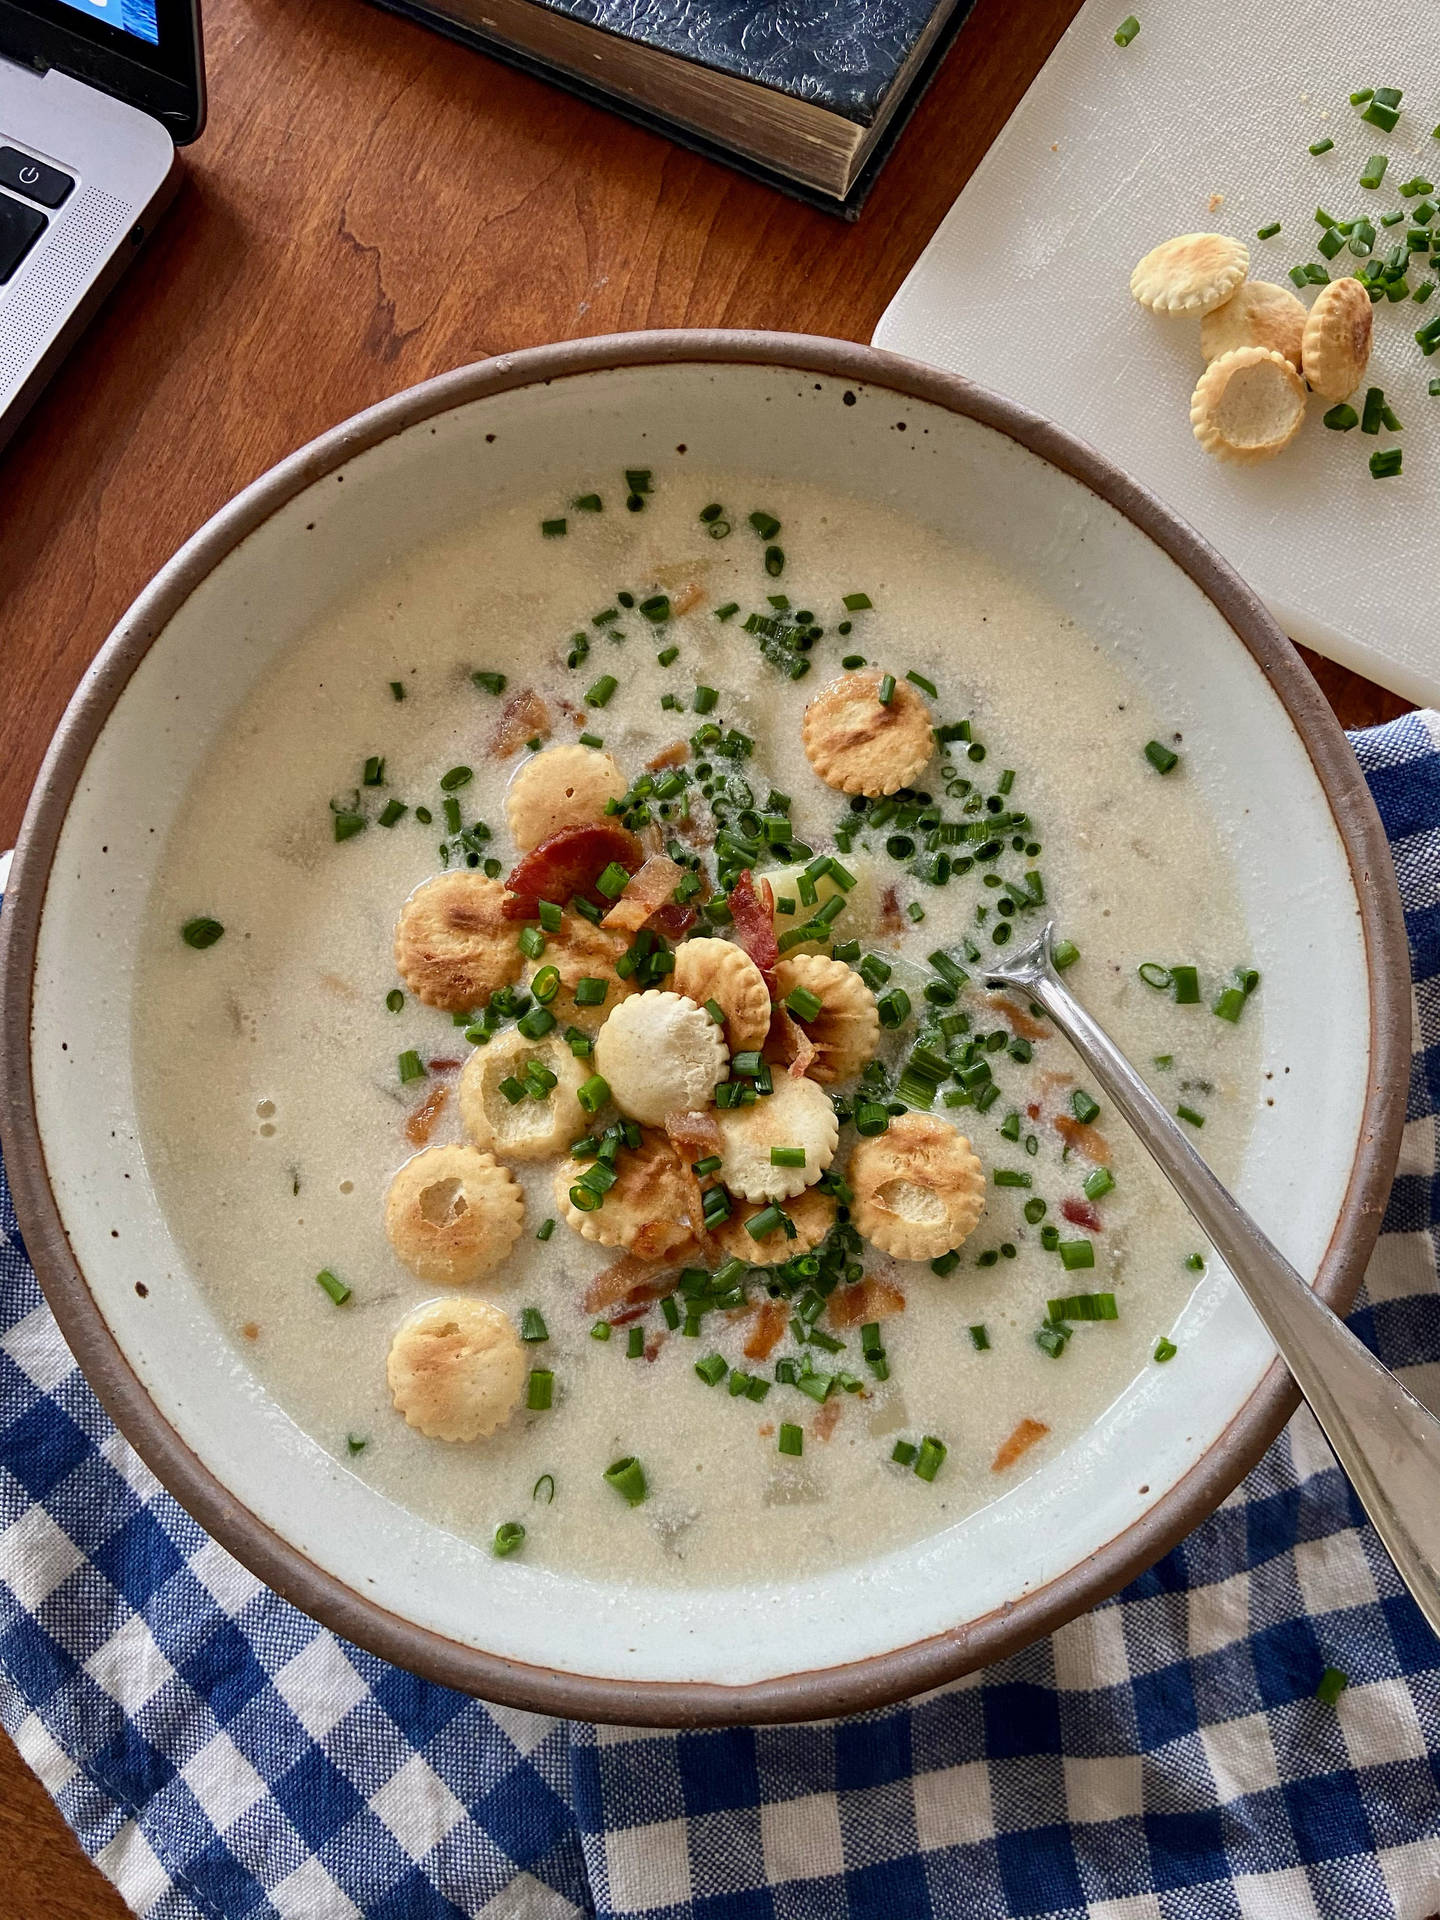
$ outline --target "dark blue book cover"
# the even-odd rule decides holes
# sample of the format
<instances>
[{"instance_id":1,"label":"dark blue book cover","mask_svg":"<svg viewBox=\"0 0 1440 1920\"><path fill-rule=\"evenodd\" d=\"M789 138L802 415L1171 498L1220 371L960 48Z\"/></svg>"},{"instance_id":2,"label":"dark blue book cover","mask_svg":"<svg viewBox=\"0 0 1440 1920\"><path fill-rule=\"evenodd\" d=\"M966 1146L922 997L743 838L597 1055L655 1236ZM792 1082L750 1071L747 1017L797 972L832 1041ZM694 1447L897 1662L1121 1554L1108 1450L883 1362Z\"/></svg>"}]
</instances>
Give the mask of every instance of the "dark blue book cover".
<instances>
[{"instance_id":1,"label":"dark blue book cover","mask_svg":"<svg viewBox=\"0 0 1440 1920\"><path fill-rule=\"evenodd\" d=\"M864 126L870 125L938 8L935 0L537 0L544 8L605 31L811 103Z\"/></svg>"}]
</instances>

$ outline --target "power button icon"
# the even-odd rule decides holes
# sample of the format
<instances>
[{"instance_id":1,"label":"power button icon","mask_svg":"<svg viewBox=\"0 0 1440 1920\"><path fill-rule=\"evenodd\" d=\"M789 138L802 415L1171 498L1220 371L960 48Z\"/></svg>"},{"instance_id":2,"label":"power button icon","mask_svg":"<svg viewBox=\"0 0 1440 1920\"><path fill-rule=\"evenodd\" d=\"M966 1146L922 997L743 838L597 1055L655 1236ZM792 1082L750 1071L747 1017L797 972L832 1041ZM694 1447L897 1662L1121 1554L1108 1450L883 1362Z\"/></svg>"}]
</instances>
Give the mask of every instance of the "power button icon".
<instances>
[{"instance_id":1,"label":"power button icon","mask_svg":"<svg viewBox=\"0 0 1440 1920\"><path fill-rule=\"evenodd\" d=\"M0 188L5 188L47 208L58 208L71 193L75 183L70 175L11 146L0 146Z\"/></svg>"}]
</instances>

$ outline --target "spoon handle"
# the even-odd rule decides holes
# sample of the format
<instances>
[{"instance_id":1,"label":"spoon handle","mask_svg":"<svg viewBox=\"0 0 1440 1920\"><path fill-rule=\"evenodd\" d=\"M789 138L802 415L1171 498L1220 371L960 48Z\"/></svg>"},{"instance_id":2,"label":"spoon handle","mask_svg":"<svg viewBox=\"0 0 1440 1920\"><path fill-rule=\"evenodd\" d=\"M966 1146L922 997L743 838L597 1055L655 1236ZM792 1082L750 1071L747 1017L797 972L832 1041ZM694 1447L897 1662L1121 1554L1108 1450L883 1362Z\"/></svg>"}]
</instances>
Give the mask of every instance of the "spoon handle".
<instances>
[{"instance_id":1,"label":"spoon handle","mask_svg":"<svg viewBox=\"0 0 1440 1920\"><path fill-rule=\"evenodd\" d=\"M1320 1299L1221 1183L1132 1065L1066 986L1053 965L1051 925L1036 942L986 973L987 981L1020 988L1036 1000L1070 1042L1096 1080L1135 1132L1204 1231L1247 1296L1315 1414L1397 1569L1433 1630L1440 1634L1440 1424Z\"/></svg>"}]
</instances>

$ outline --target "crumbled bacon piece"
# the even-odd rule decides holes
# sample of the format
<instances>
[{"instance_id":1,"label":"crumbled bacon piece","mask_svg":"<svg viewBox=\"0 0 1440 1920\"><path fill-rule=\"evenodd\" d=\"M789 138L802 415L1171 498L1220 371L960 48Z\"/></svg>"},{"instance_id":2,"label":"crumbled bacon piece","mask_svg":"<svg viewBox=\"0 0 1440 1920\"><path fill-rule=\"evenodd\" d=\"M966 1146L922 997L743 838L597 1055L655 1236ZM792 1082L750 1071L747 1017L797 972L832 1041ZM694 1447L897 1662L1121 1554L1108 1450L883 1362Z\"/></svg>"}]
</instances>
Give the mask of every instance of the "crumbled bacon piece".
<instances>
[{"instance_id":1,"label":"crumbled bacon piece","mask_svg":"<svg viewBox=\"0 0 1440 1920\"><path fill-rule=\"evenodd\" d=\"M649 1290L648 1298L657 1298L669 1289L669 1283L676 1270L675 1264L644 1259L627 1252L592 1278L583 1297L584 1310L592 1314L599 1313L644 1290Z\"/></svg>"},{"instance_id":2,"label":"crumbled bacon piece","mask_svg":"<svg viewBox=\"0 0 1440 1920\"><path fill-rule=\"evenodd\" d=\"M721 1153L721 1137L717 1122L710 1112L695 1110L678 1110L667 1115L664 1123L667 1134L676 1150L688 1164Z\"/></svg>"},{"instance_id":3,"label":"crumbled bacon piece","mask_svg":"<svg viewBox=\"0 0 1440 1920\"><path fill-rule=\"evenodd\" d=\"M1035 1019L1025 1010L1003 995L992 993L989 997L989 1005L1006 1023L1014 1034L1032 1041L1043 1039L1049 1036L1050 1030L1044 1023Z\"/></svg>"},{"instance_id":4,"label":"crumbled bacon piece","mask_svg":"<svg viewBox=\"0 0 1440 1920\"><path fill-rule=\"evenodd\" d=\"M429 1060L428 1069L432 1074L458 1071L463 1063L461 1059L453 1057L437 1057Z\"/></svg>"},{"instance_id":5,"label":"crumbled bacon piece","mask_svg":"<svg viewBox=\"0 0 1440 1920\"><path fill-rule=\"evenodd\" d=\"M846 1329L903 1312L906 1304L904 1293L890 1281L868 1275L859 1282L841 1289L830 1296L827 1309L830 1323L838 1329Z\"/></svg>"},{"instance_id":6,"label":"crumbled bacon piece","mask_svg":"<svg viewBox=\"0 0 1440 1920\"><path fill-rule=\"evenodd\" d=\"M766 1298L751 1310L753 1323L747 1335L743 1349L745 1357L753 1361L767 1360L786 1332L790 1316L788 1304L782 1300Z\"/></svg>"},{"instance_id":7,"label":"crumbled bacon piece","mask_svg":"<svg viewBox=\"0 0 1440 1920\"><path fill-rule=\"evenodd\" d=\"M600 924L605 928L630 933L636 932L663 907L673 903L674 891L686 871L664 853L651 855L633 875Z\"/></svg>"},{"instance_id":8,"label":"crumbled bacon piece","mask_svg":"<svg viewBox=\"0 0 1440 1920\"><path fill-rule=\"evenodd\" d=\"M648 1362L653 1363L664 1345L668 1336L666 1332L657 1330L648 1337L643 1353L644 1359Z\"/></svg>"},{"instance_id":9,"label":"crumbled bacon piece","mask_svg":"<svg viewBox=\"0 0 1440 1920\"><path fill-rule=\"evenodd\" d=\"M774 971L780 959L774 925L774 896L769 881L762 879L757 886L748 868L740 873L728 896L737 943L744 949L760 970L773 999L775 987Z\"/></svg>"},{"instance_id":10,"label":"crumbled bacon piece","mask_svg":"<svg viewBox=\"0 0 1440 1920\"><path fill-rule=\"evenodd\" d=\"M877 926L879 933L886 935L897 935L903 931L904 923L899 904L897 887L893 885L886 887L882 894Z\"/></svg>"},{"instance_id":11,"label":"crumbled bacon piece","mask_svg":"<svg viewBox=\"0 0 1440 1920\"><path fill-rule=\"evenodd\" d=\"M783 1063L791 1077L803 1077L818 1056L817 1050L809 1034L789 1013L783 1005L778 1004L773 1007L770 1027L764 1047L764 1055L767 1060Z\"/></svg>"},{"instance_id":12,"label":"crumbled bacon piece","mask_svg":"<svg viewBox=\"0 0 1440 1920\"><path fill-rule=\"evenodd\" d=\"M1096 1165L1108 1165L1111 1158L1111 1149L1107 1139L1092 1126L1063 1113L1055 1117L1054 1126L1068 1145Z\"/></svg>"},{"instance_id":13,"label":"crumbled bacon piece","mask_svg":"<svg viewBox=\"0 0 1440 1920\"><path fill-rule=\"evenodd\" d=\"M501 909L506 919L521 920L538 918L538 903L544 899L563 905L579 894L598 906L609 907L612 903L596 891L595 882L610 864L618 864L631 874L641 866L642 854L636 838L617 824L598 823L562 828L520 859L505 882L511 893Z\"/></svg>"},{"instance_id":14,"label":"crumbled bacon piece","mask_svg":"<svg viewBox=\"0 0 1440 1920\"><path fill-rule=\"evenodd\" d=\"M1049 1432L1048 1425L1026 1417L1021 1420L997 1451L991 1467L992 1472L1003 1472Z\"/></svg>"},{"instance_id":15,"label":"crumbled bacon piece","mask_svg":"<svg viewBox=\"0 0 1440 1920\"><path fill-rule=\"evenodd\" d=\"M688 743L683 740L677 740L663 748L647 761L647 769L654 772L666 770L684 764L689 757L690 749Z\"/></svg>"},{"instance_id":16,"label":"crumbled bacon piece","mask_svg":"<svg viewBox=\"0 0 1440 1920\"><path fill-rule=\"evenodd\" d=\"M683 939L695 923L697 916L693 908L672 901L658 909L647 923L648 927L666 939L673 942Z\"/></svg>"},{"instance_id":17,"label":"crumbled bacon piece","mask_svg":"<svg viewBox=\"0 0 1440 1920\"><path fill-rule=\"evenodd\" d=\"M543 698L532 689L524 689L508 696L490 743L489 751L497 758L507 758L534 736L548 734L551 730L550 713Z\"/></svg>"},{"instance_id":18,"label":"crumbled bacon piece","mask_svg":"<svg viewBox=\"0 0 1440 1920\"><path fill-rule=\"evenodd\" d=\"M825 1402L811 1421L809 1431L814 1438L828 1442L842 1413L843 1399L837 1394Z\"/></svg>"},{"instance_id":19,"label":"crumbled bacon piece","mask_svg":"<svg viewBox=\"0 0 1440 1920\"><path fill-rule=\"evenodd\" d=\"M433 1087L407 1118L404 1129L407 1140L417 1148L423 1147L428 1143L435 1124L448 1098L448 1089L444 1085Z\"/></svg>"},{"instance_id":20,"label":"crumbled bacon piece","mask_svg":"<svg viewBox=\"0 0 1440 1920\"><path fill-rule=\"evenodd\" d=\"M1061 1212L1066 1221L1073 1225L1082 1226L1093 1232L1101 1232L1103 1223L1097 1209L1087 1201L1068 1197L1061 1201Z\"/></svg>"}]
</instances>

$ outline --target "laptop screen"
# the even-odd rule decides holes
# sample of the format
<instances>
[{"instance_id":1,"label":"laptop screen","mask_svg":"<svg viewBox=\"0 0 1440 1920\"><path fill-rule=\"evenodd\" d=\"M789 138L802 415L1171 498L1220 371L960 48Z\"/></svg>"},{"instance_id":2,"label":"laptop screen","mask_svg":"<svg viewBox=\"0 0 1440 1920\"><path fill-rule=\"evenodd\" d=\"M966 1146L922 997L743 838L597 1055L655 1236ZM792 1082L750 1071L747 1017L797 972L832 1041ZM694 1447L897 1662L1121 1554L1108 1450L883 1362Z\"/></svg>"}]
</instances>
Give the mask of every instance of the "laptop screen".
<instances>
[{"instance_id":1,"label":"laptop screen","mask_svg":"<svg viewBox=\"0 0 1440 1920\"><path fill-rule=\"evenodd\" d=\"M154 45L159 45L159 32L154 0L66 0L66 4L89 16L106 21Z\"/></svg>"}]
</instances>

